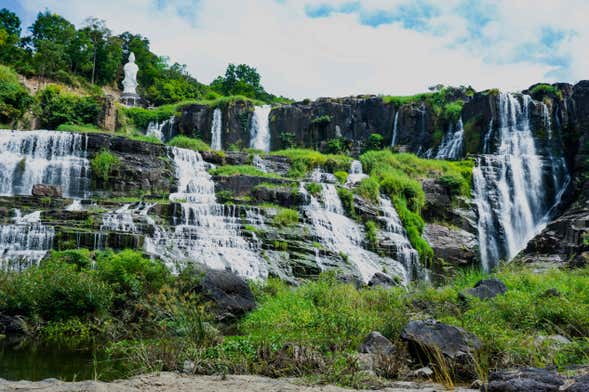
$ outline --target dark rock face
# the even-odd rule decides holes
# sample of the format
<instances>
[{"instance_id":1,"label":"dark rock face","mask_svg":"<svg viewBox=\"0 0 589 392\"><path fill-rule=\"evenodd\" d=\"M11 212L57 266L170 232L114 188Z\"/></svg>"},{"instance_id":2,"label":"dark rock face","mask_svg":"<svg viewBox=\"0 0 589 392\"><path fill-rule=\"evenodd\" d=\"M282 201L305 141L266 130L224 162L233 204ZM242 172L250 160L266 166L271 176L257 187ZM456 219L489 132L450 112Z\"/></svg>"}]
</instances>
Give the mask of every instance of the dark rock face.
<instances>
[{"instance_id":1,"label":"dark rock face","mask_svg":"<svg viewBox=\"0 0 589 392\"><path fill-rule=\"evenodd\" d=\"M564 379L554 371L544 369L532 368L518 369L520 370L492 372L489 376L489 382L487 386L481 387L481 391L494 392L527 392L531 391L544 392L554 392L559 391L560 386L564 384Z\"/></svg>"},{"instance_id":2,"label":"dark rock face","mask_svg":"<svg viewBox=\"0 0 589 392\"><path fill-rule=\"evenodd\" d=\"M245 281L233 273L226 271L204 269L199 272L203 275L195 289L199 293L200 293L207 299L213 302L214 306L219 318L223 320L235 318L241 316L254 309L256 305L254 295Z\"/></svg>"},{"instance_id":3,"label":"dark rock face","mask_svg":"<svg viewBox=\"0 0 589 392\"><path fill-rule=\"evenodd\" d=\"M475 235L459 228L446 226L434 223L426 224L424 231L424 237L433 249L435 257L443 260L453 265L463 266L468 265L473 265L477 263L478 257L476 250L477 240Z\"/></svg>"},{"instance_id":4,"label":"dark rock face","mask_svg":"<svg viewBox=\"0 0 589 392\"><path fill-rule=\"evenodd\" d=\"M589 391L589 374L587 375L586 375L575 378L575 382L571 386L566 389L567 392L584 392Z\"/></svg>"},{"instance_id":5,"label":"dark rock face","mask_svg":"<svg viewBox=\"0 0 589 392\"><path fill-rule=\"evenodd\" d=\"M385 337L381 333L374 331L367 335L360 347L359 352L367 354L373 354L390 355L395 352L395 348L391 341Z\"/></svg>"},{"instance_id":6,"label":"dark rock face","mask_svg":"<svg viewBox=\"0 0 589 392\"><path fill-rule=\"evenodd\" d=\"M0 314L0 334L25 334L27 329L26 326L26 322L21 317L17 316L11 316Z\"/></svg>"},{"instance_id":7,"label":"dark rock face","mask_svg":"<svg viewBox=\"0 0 589 392\"><path fill-rule=\"evenodd\" d=\"M249 132L254 109L254 105L250 101L236 100L228 103L218 108L221 110L222 128L221 138L223 149L227 149L232 145L239 148L249 148L250 138ZM174 128L174 133L200 138L210 144L211 142L211 131L213 119L214 108L207 105L193 104L182 107L180 115L175 124Z\"/></svg>"},{"instance_id":8,"label":"dark rock face","mask_svg":"<svg viewBox=\"0 0 589 392\"><path fill-rule=\"evenodd\" d=\"M432 320L414 321L409 322L400 335L404 340L408 341L415 351L429 350L433 352L439 351L447 357L451 359L470 359L471 355L481 347L481 343L475 335L457 327L452 326Z\"/></svg>"},{"instance_id":9,"label":"dark rock face","mask_svg":"<svg viewBox=\"0 0 589 392\"><path fill-rule=\"evenodd\" d=\"M466 298L468 296L472 296L477 297L482 300L487 299L493 298L499 295L503 294L507 292L507 288L503 282L497 279L493 278L491 279L487 279L481 280L475 284L474 288L468 289L461 293L461 297Z\"/></svg>"},{"instance_id":10,"label":"dark rock face","mask_svg":"<svg viewBox=\"0 0 589 392\"><path fill-rule=\"evenodd\" d=\"M366 140L374 132L382 135L386 144L390 144L392 134L395 110L394 104L385 104L380 97L372 96L363 98L343 98L339 99L321 98L313 102L299 102L289 105L280 106L272 110L270 116L271 150L286 148L281 134L290 133L294 135L294 142L300 146L320 148L324 142L337 137L341 137L355 141Z\"/></svg>"},{"instance_id":11,"label":"dark rock face","mask_svg":"<svg viewBox=\"0 0 589 392\"><path fill-rule=\"evenodd\" d=\"M62 197L62 191L61 187L53 185L43 184L37 184L33 185L32 192L32 196L47 197Z\"/></svg>"}]
</instances>

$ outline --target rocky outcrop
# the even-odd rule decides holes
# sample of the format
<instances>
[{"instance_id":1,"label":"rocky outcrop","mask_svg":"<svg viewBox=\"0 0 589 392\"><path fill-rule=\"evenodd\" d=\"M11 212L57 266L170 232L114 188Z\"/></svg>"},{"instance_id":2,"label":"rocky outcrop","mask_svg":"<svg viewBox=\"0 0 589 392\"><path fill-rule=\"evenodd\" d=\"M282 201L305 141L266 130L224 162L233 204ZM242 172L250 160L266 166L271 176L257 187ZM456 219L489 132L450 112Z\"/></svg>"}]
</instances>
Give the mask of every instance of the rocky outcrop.
<instances>
[{"instance_id":1,"label":"rocky outcrop","mask_svg":"<svg viewBox=\"0 0 589 392\"><path fill-rule=\"evenodd\" d=\"M62 197L62 191L61 187L56 186L52 185L42 184L33 185L32 192L32 196L47 197Z\"/></svg>"},{"instance_id":2,"label":"rocky outcrop","mask_svg":"<svg viewBox=\"0 0 589 392\"><path fill-rule=\"evenodd\" d=\"M385 337L380 333L375 330L365 337L365 338L360 347L359 351L360 353L369 354L392 355L395 351L395 347L390 340Z\"/></svg>"},{"instance_id":3,"label":"rocky outcrop","mask_svg":"<svg viewBox=\"0 0 589 392\"><path fill-rule=\"evenodd\" d=\"M470 296L476 297L482 300L493 298L499 295L503 294L507 292L507 288L503 282L494 278L477 281L473 288L468 289L461 293L460 294L464 300Z\"/></svg>"},{"instance_id":4,"label":"rocky outcrop","mask_svg":"<svg viewBox=\"0 0 589 392\"><path fill-rule=\"evenodd\" d=\"M434 223L429 223L425 225L424 233L424 237L428 242L434 252L436 259L441 259L445 262L457 266L475 265L478 261L477 248L478 242L475 234L470 233L457 227L447 226Z\"/></svg>"},{"instance_id":5,"label":"rocky outcrop","mask_svg":"<svg viewBox=\"0 0 589 392\"><path fill-rule=\"evenodd\" d=\"M545 392L555 392L559 391L561 386L565 384L564 378L554 371L536 368L524 368L519 370L491 372L489 376L489 381L487 386L481 387L481 391L492 392L526 392L530 391Z\"/></svg>"}]
</instances>

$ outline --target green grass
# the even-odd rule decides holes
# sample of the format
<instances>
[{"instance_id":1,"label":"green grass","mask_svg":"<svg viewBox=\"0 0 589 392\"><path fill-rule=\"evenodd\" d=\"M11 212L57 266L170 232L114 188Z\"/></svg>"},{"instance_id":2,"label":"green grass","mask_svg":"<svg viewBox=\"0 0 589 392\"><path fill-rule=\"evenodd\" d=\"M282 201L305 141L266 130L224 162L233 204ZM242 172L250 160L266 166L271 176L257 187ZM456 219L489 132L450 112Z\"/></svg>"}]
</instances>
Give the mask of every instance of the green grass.
<instances>
[{"instance_id":1,"label":"green grass","mask_svg":"<svg viewBox=\"0 0 589 392\"><path fill-rule=\"evenodd\" d=\"M290 227L298 224L299 220L299 215L298 211L292 209L286 208L281 208L273 218L273 224L277 226L284 227Z\"/></svg>"},{"instance_id":2,"label":"green grass","mask_svg":"<svg viewBox=\"0 0 589 392\"><path fill-rule=\"evenodd\" d=\"M297 178L305 175L314 168L321 167L330 172L343 171L349 171L352 160L349 156L334 154L323 154L317 151L309 149L288 149L271 152L271 155L288 157L291 161L291 168L289 172L289 176Z\"/></svg>"},{"instance_id":3,"label":"green grass","mask_svg":"<svg viewBox=\"0 0 589 392\"><path fill-rule=\"evenodd\" d=\"M113 170L115 170L120 164L120 159L115 155L111 152L107 150L103 150L95 156L91 161L92 173L98 178L105 182L108 180Z\"/></svg>"},{"instance_id":4,"label":"green grass","mask_svg":"<svg viewBox=\"0 0 589 392\"><path fill-rule=\"evenodd\" d=\"M391 103L398 107L408 104L419 102L424 102L434 94L432 93L423 93L410 96L392 96L388 95L382 96L383 103Z\"/></svg>"},{"instance_id":5,"label":"green grass","mask_svg":"<svg viewBox=\"0 0 589 392\"><path fill-rule=\"evenodd\" d=\"M281 178L281 176L275 173L265 172L253 166L249 165L226 165L224 166L220 166L210 170L210 174L220 176L236 176L241 175L261 177L268 178Z\"/></svg>"},{"instance_id":6,"label":"green grass","mask_svg":"<svg viewBox=\"0 0 589 392\"><path fill-rule=\"evenodd\" d=\"M531 89L530 92L531 95L536 97L538 96L542 96L547 95L561 99L563 98L562 92L555 87L549 84L538 84Z\"/></svg>"},{"instance_id":7,"label":"green grass","mask_svg":"<svg viewBox=\"0 0 589 392\"><path fill-rule=\"evenodd\" d=\"M105 133L108 132L94 125L89 124L85 125L69 124L60 124L55 130L68 132L85 133Z\"/></svg>"},{"instance_id":8,"label":"green grass","mask_svg":"<svg viewBox=\"0 0 589 392\"><path fill-rule=\"evenodd\" d=\"M178 135L171 139L167 144L174 147L189 149L197 151L210 151L210 146L200 139L196 138L192 138L182 135Z\"/></svg>"}]
</instances>

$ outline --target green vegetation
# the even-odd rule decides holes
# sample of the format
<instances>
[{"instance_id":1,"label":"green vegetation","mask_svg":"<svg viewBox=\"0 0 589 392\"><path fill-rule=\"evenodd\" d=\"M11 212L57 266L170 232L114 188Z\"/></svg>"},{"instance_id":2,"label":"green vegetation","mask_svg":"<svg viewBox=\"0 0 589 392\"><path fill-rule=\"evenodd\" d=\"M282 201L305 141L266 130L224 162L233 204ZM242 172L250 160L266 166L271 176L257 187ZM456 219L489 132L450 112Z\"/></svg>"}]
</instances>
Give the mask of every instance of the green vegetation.
<instances>
[{"instance_id":1,"label":"green vegetation","mask_svg":"<svg viewBox=\"0 0 589 392\"><path fill-rule=\"evenodd\" d=\"M105 132L102 130L94 125L82 125L65 123L60 125L55 130L68 132L89 133L100 133Z\"/></svg>"},{"instance_id":2,"label":"green vegetation","mask_svg":"<svg viewBox=\"0 0 589 392\"><path fill-rule=\"evenodd\" d=\"M371 220L369 220L365 222L365 224L366 238L369 244L369 249L373 250L373 251L377 250L378 246L378 238L377 236L378 230L377 226L375 222Z\"/></svg>"},{"instance_id":3,"label":"green vegetation","mask_svg":"<svg viewBox=\"0 0 589 392\"><path fill-rule=\"evenodd\" d=\"M271 155L284 156L290 159L292 164L289 173L289 177L299 178L305 175L314 168L321 167L329 172L340 171L348 171L352 160L349 156L329 154L323 154L317 151L309 149L289 149L271 152Z\"/></svg>"},{"instance_id":4,"label":"green vegetation","mask_svg":"<svg viewBox=\"0 0 589 392\"><path fill-rule=\"evenodd\" d=\"M418 102L424 102L434 94L432 93L423 93L410 96L381 96L384 103L391 103L397 108L401 106Z\"/></svg>"},{"instance_id":5,"label":"green vegetation","mask_svg":"<svg viewBox=\"0 0 589 392\"><path fill-rule=\"evenodd\" d=\"M316 197L318 196L322 193L323 189L323 188L322 184L314 182L310 182L305 185L305 189L312 195Z\"/></svg>"},{"instance_id":6,"label":"green vegetation","mask_svg":"<svg viewBox=\"0 0 589 392\"><path fill-rule=\"evenodd\" d=\"M182 135L178 135L171 139L167 144L171 146L199 151L210 151L210 146L203 141L197 138L192 138Z\"/></svg>"},{"instance_id":7,"label":"green vegetation","mask_svg":"<svg viewBox=\"0 0 589 392\"><path fill-rule=\"evenodd\" d=\"M311 119L311 123L312 125L321 126L319 127L324 126L330 123L332 120L331 116L327 115L322 115Z\"/></svg>"},{"instance_id":8,"label":"green vegetation","mask_svg":"<svg viewBox=\"0 0 589 392\"><path fill-rule=\"evenodd\" d=\"M118 157L111 152L107 150L103 150L95 156L91 161L91 165L92 171L96 177L100 179L105 182L108 180L113 171L119 167L120 161Z\"/></svg>"},{"instance_id":9,"label":"green vegetation","mask_svg":"<svg viewBox=\"0 0 589 392\"><path fill-rule=\"evenodd\" d=\"M390 197L403 223L412 244L419 253L422 260L429 260L433 253L426 241L421 236L425 224L419 213L425 202L425 196L419 180L427 178L437 178L451 190L455 195L470 196L473 161L452 162L448 161L422 159L410 154L395 154L388 150L367 152L360 157L364 167L373 179L361 185L356 192L361 192L370 199L374 200L376 186L372 181L377 180L380 190Z\"/></svg>"},{"instance_id":10,"label":"green vegetation","mask_svg":"<svg viewBox=\"0 0 589 392\"><path fill-rule=\"evenodd\" d=\"M539 99L544 96L548 96L560 99L564 98L563 97L562 92L555 87L549 84L537 84L530 90L530 94L536 99Z\"/></svg>"},{"instance_id":11,"label":"green vegetation","mask_svg":"<svg viewBox=\"0 0 589 392\"><path fill-rule=\"evenodd\" d=\"M273 218L273 224L277 226L286 227L290 227L298 224L299 220L299 215L298 211L292 209L286 208L281 208Z\"/></svg>"},{"instance_id":12,"label":"green vegetation","mask_svg":"<svg viewBox=\"0 0 589 392\"><path fill-rule=\"evenodd\" d=\"M357 216L354 204L354 196L353 192L347 189L348 188L338 187L337 192L343 207L347 213L351 218L356 218Z\"/></svg>"},{"instance_id":13,"label":"green vegetation","mask_svg":"<svg viewBox=\"0 0 589 392\"><path fill-rule=\"evenodd\" d=\"M42 126L51 129L55 129L62 124L73 124L78 125L95 124L101 107L97 97L89 96L81 96L69 93L59 86L55 85L50 85L38 93L37 97L39 108L39 116L41 120Z\"/></svg>"},{"instance_id":14,"label":"green vegetation","mask_svg":"<svg viewBox=\"0 0 589 392\"><path fill-rule=\"evenodd\" d=\"M380 183L376 178L372 177L368 177L361 180L354 189L354 193L367 200L374 202L378 202L378 198L380 194Z\"/></svg>"},{"instance_id":15,"label":"green vegetation","mask_svg":"<svg viewBox=\"0 0 589 392\"><path fill-rule=\"evenodd\" d=\"M16 73L6 66L0 65L0 122L6 124L21 118L25 113L33 104L33 99L29 94L27 89L20 82Z\"/></svg>"},{"instance_id":16,"label":"green vegetation","mask_svg":"<svg viewBox=\"0 0 589 392\"><path fill-rule=\"evenodd\" d=\"M348 140L342 137L338 137L330 140L327 142L327 146L325 150L328 154L343 154L348 153L351 147L351 141Z\"/></svg>"},{"instance_id":17,"label":"green vegetation","mask_svg":"<svg viewBox=\"0 0 589 392\"><path fill-rule=\"evenodd\" d=\"M249 165L226 165L224 166L220 166L210 170L210 174L214 175L223 176L234 176L241 175L262 177L269 178L281 178L278 174L265 172L253 166Z\"/></svg>"},{"instance_id":18,"label":"green vegetation","mask_svg":"<svg viewBox=\"0 0 589 392\"><path fill-rule=\"evenodd\" d=\"M366 147L366 150L378 150L382 149L384 144L384 140L383 136L379 134L374 133L369 136Z\"/></svg>"},{"instance_id":19,"label":"green vegetation","mask_svg":"<svg viewBox=\"0 0 589 392\"><path fill-rule=\"evenodd\" d=\"M336 171L332 174L334 174L340 184L345 184L349 175L349 173L345 171Z\"/></svg>"}]
</instances>

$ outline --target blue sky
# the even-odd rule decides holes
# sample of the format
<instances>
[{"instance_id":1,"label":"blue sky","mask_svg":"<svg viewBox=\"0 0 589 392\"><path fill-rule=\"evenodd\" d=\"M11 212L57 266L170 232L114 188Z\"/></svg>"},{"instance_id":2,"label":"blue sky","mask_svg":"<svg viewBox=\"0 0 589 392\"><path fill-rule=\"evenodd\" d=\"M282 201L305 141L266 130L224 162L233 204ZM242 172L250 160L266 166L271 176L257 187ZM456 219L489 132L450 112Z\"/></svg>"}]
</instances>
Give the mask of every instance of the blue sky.
<instances>
[{"instance_id":1,"label":"blue sky","mask_svg":"<svg viewBox=\"0 0 589 392\"><path fill-rule=\"evenodd\" d=\"M496 1L476 0L233 0L0 0L0 7L6 7L18 13L28 26L38 12L47 8L62 15L80 26L89 15L101 18L117 33L128 30L150 37L154 51L186 65L199 80L208 82L223 71L228 62L244 62L257 67L269 91L298 98L368 93L409 94L426 90L428 86L440 83L453 85L470 84L479 89L497 87L508 90L522 89L537 81L575 81L588 77L589 59L585 53L589 43L589 28L584 17L589 14L589 2L578 0L557 1L541 0Z\"/></svg>"}]
</instances>

